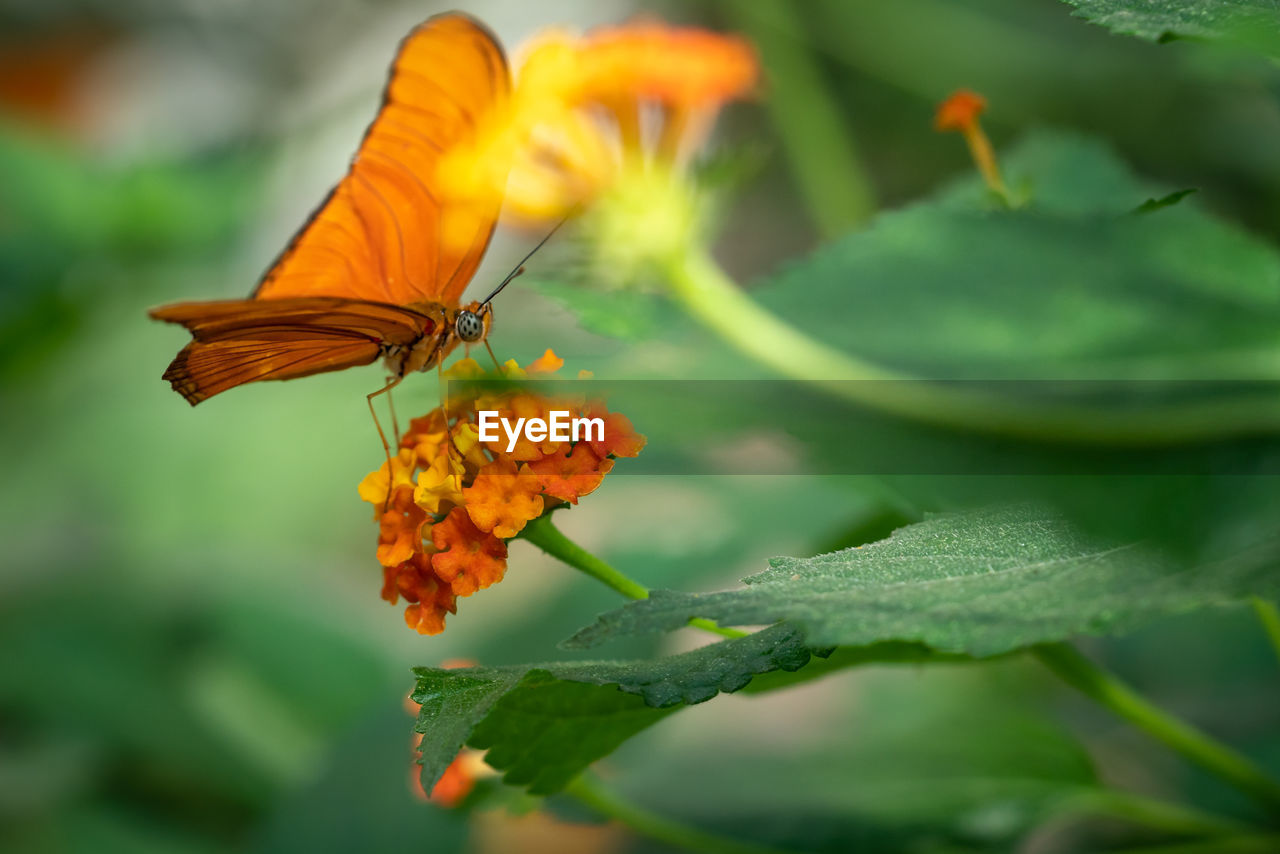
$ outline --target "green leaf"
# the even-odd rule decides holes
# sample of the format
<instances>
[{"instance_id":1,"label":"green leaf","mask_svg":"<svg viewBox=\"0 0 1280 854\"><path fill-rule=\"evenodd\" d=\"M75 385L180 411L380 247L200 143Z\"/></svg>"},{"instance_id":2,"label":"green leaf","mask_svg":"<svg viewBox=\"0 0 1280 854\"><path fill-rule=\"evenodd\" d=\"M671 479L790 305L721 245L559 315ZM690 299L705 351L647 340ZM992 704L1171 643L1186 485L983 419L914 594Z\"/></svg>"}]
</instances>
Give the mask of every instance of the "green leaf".
<instances>
[{"instance_id":1,"label":"green leaf","mask_svg":"<svg viewBox=\"0 0 1280 854\"><path fill-rule=\"evenodd\" d=\"M801 669L793 671L777 670L762 674L754 679L742 691L747 694L770 692L817 680L849 668L867 665L913 665L969 662L975 660L969 655L938 652L923 644L910 642L886 641L858 647L837 647L824 656L817 656Z\"/></svg>"},{"instance_id":2,"label":"green leaf","mask_svg":"<svg viewBox=\"0 0 1280 854\"><path fill-rule=\"evenodd\" d=\"M826 246L752 292L753 298L819 340L884 368L927 379L1065 379L1169 381L1280 378L1280 255L1273 246L1184 202L1147 216L1127 216L1145 199L1167 191L1138 179L1103 145L1075 136L1038 134L1019 146L1006 160L1010 183L1029 200L1016 210L993 210L975 178L945 191L938 199L879 216L871 227ZM1222 386L1213 391L1224 396L1246 393ZM1010 386L1006 394L1025 393L1027 386Z\"/></svg>"},{"instance_id":3,"label":"green leaf","mask_svg":"<svg viewBox=\"0 0 1280 854\"><path fill-rule=\"evenodd\" d=\"M670 714L674 707L657 708L646 705L642 699L611 686L559 680L548 670L532 669L514 686L473 729L468 741L471 746L488 751L486 762L505 773L503 779L509 785L526 787L533 794L549 794L559 790L595 761L611 753L626 740Z\"/></svg>"},{"instance_id":4,"label":"green leaf","mask_svg":"<svg viewBox=\"0 0 1280 854\"><path fill-rule=\"evenodd\" d=\"M1130 211L1140 197L1158 192L1157 186L1140 178L1103 142L1086 136L1060 131L1037 131L1029 134L1014 147L1000 153L1001 168L1024 209L1059 215L1123 214ZM919 207L935 207L958 212L977 210L1008 211L1008 205L994 196L979 175L975 172L941 191L933 201L924 203Z\"/></svg>"},{"instance_id":5,"label":"green leaf","mask_svg":"<svg viewBox=\"0 0 1280 854\"><path fill-rule=\"evenodd\" d=\"M720 693L741 690L754 675L777 670L798 670L808 662L811 654L800 633L790 626L775 628L661 659L621 662L564 662L551 664L445 670L418 667L414 700L422 705L416 728L423 736L420 746L424 786L429 790L464 744L488 750L486 762L505 773L507 783L526 786L533 794L555 793L590 765L634 735L682 706L705 702Z\"/></svg>"},{"instance_id":6,"label":"green leaf","mask_svg":"<svg viewBox=\"0 0 1280 854\"><path fill-rule=\"evenodd\" d=\"M1233 43L1274 56L1280 56L1280 6L1273 0L1065 0L1077 9L1077 15L1118 33L1163 42L1178 38L1193 38Z\"/></svg>"},{"instance_id":7,"label":"green leaf","mask_svg":"<svg viewBox=\"0 0 1280 854\"><path fill-rule=\"evenodd\" d=\"M1135 209L1134 213L1150 213L1176 204L1189 195L1196 192L1196 188L1186 188L1168 194L1159 198L1149 198Z\"/></svg>"},{"instance_id":8,"label":"green leaf","mask_svg":"<svg viewBox=\"0 0 1280 854\"><path fill-rule=\"evenodd\" d=\"M661 591L606 615L571 639L568 646L592 646L619 635L677 629L693 617L711 618L725 625L769 624L783 619L801 628L811 643L854 646L894 640L920 642L938 650L985 657L1074 635L1120 633L1154 618L1202 607L1234 604L1250 594L1280 594L1280 579L1274 571L1280 552L1280 538L1274 537L1215 561L1196 565L1178 561L1140 544L1107 542L1083 535L1059 514L1027 504L938 516L900 530L885 541L810 558L775 558L742 589L706 595Z\"/></svg>"},{"instance_id":9,"label":"green leaf","mask_svg":"<svg viewBox=\"0 0 1280 854\"><path fill-rule=\"evenodd\" d=\"M659 297L643 291L594 288L545 279L536 279L531 283L536 290L560 303L573 312L584 329L595 334L623 339L635 339L652 335L659 327L663 303Z\"/></svg>"}]
</instances>

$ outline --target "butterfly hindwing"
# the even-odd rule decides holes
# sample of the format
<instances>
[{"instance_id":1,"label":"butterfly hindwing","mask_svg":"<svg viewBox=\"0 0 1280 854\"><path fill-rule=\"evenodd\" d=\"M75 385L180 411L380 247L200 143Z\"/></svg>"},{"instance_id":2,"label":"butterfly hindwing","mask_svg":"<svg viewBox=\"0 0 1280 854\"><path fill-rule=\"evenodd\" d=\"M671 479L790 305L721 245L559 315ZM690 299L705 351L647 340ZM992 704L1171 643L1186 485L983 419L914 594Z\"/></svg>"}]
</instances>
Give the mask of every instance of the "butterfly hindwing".
<instances>
[{"instance_id":1,"label":"butterfly hindwing","mask_svg":"<svg viewBox=\"0 0 1280 854\"><path fill-rule=\"evenodd\" d=\"M407 347L439 330L439 319L411 310L385 304L327 298L299 298L274 300L242 300L177 304L152 310L151 317L185 326L194 339L179 352L162 377L193 405L235 386L262 380L283 380L370 363L379 358L385 346Z\"/></svg>"}]
</instances>

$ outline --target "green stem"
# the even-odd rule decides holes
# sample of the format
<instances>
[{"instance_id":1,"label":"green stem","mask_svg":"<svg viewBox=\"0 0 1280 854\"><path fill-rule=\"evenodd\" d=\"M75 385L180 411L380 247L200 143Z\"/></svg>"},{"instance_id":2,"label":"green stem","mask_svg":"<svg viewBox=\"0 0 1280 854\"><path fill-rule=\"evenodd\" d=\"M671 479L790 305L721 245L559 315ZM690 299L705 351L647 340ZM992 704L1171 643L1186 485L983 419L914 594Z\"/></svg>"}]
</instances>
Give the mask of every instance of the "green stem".
<instances>
[{"instance_id":1,"label":"green stem","mask_svg":"<svg viewBox=\"0 0 1280 854\"><path fill-rule=\"evenodd\" d=\"M1062 814L1112 818L1169 834L1188 836L1224 836L1246 834L1250 828L1244 823L1187 806L1169 803L1111 789L1085 790L1061 803L1057 811Z\"/></svg>"},{"instance_id":2,"label":"green stem","mask_svg":"<svg viewBox=\"0 0 1280 854\"><path fill-rule=\"evenodd\" d=\"M835 397L895 415L936 424L1039 439L1081 442L1173 443L1223 437L1225 431L1242 434L1275 429L1280 423L1280 400L1262 405L1253 400L1158 406L1123 410L1101 406L1017 400L964 383L937 383L889 370L817 341L757 304L723 272L702 246L690 246L666 259L664 270L673 293L689 313L746 356L781 375L811 385Z\"/></svg>"},{"instance_id":3,"label":"green stem","mask_svg":"<svg viewBox=\"0 0 1280 854\"><path fill-rule=\"evenodd\" d=\"M1184 756L1272 809L1280 805L1280 784L1265 774L1245 757L1186 723L1153 705L1117 678L1096 665L1068 643L1032 646L1033 654L1054 673L1087 696Z\"/></svg>"},{"instance_id":4,"label":"green stem","mask_svg":"<svg viewBox=\"0 0 1280 854\"><path fill-rule=\"evenodd\" d=\"M689 626L703 630L727 638L739 638L748 636L750 632L732 628L722 627L712 620L701 618L691 618L688 623Z\"/></svg>"},{"instance_id":5,"label":"green stem","mask_svg":"<svg viewBox=\"0 0 1280 854\"><path fill-rule=\"evenodd\" d=\"M564 535L553 523L548 513L526 524L520 536L549 555L578 570L600 581L626 597L635 600L646 599L649 595L649 589L625 575L604 561L587 551ZM749 633L735 629L721 627L711 620L692 618L688 625L729 638L745 637Z\"/></svg>"},{"instance_id":6,"label":"green stem","mask_svg":"<svg viewBox=\"0 0 1280 854\"><path fill-rule=\"evenodd\" d=\"M617 821L642 836L688 850L713 854L781 854L780 850L718 836L668 819L625 801L585 773L569 785L565 792L601 815Z\"/></svg>"},{"instance_id":7,"label":"green stem","mask_svg":"<svg viewBox=\"0 0 1280 854\"><path fill-rule=\"evenodd\" d=\"M550 513L530 521L521 533L521 537L556 559L602 582L627 598L638 600L648 598L649 590L639 583L631 579L569 539L551 522Z\"/></svg>"},{"instance_id":8,"label":"green stem","mask_svg":"<svg viewBox=\"0 0 1280 854\"><path fill-rule=\"evenodd\" d=\"M834 237L868 220L876 206L871 183L850 130L839 118L844 112L833 96L805 36L803 18L788 0L754 0L750 3L726 2L723 7L749 35L761 54L763 67L768 70L768 96L765 101L784 154L817 228L824 237Z\"/></svg>"},{"instance_id":9,"label":"green stem","mask_svg":"<svg viewBox=\"0 0 1280 854\"><path fill-rule=\"evenodd\" d=\"M1280 611L1274 603L1258 597L1252 597L1252 603L1256 613L1266 632L1272 647L1279 659L1280 657Z\"/></svg>"},{"instance_id":10,"label":"green stem","mask_svg":"<svg viewBox=\"0 0 1280 854\"><path fill-rule=\"evenodd\" d=\"M1280 849L1280 836L1265 834L1215 838L1210 840L1151 847L1133 848L1115 852L1115 854L1271 854Z\"/></svg>"}]
</instances>

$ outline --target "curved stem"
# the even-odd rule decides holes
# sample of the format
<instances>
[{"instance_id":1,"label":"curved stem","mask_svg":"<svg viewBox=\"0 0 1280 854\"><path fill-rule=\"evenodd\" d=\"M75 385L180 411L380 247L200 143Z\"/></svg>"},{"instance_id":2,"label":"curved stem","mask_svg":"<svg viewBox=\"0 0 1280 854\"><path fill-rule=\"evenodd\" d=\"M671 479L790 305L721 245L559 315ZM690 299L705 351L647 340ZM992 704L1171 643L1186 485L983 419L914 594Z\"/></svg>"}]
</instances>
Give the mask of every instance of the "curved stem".
<instances>
[{"instance_id":1,"label":"curved stem","mask_svg":"<svg viewBox=\"0 0 1280 854\"><path fill-rule=\"evenodd\" d=\"M963 132L965 140L975 164L988 188L1000 198L1006 206L1013 207L1010 195L1001 175L993 147L986 133L976 119Z\"/></svg>"},{"instance_id":2,"label":"curved stem","mask_svg":"<svg viewBox=\"0 0 1280 854\"><path fill-rule=\"evenodd\" d=\"M564 535L552 522L548 513L526 524L520 536L549 555L578 570L600 581L624 596L634 600L646 599L649 595L649 589L625 575L604 561L587 551ZM699 618L689 620L691 626L729 638L744 637L749 633L735 629L721 627L713 621Z\"/></svg>"},{"instance_id":3,"label":"curved stem","mask_svg":"<svg viewBox=\"0 0 1280 854\"><path fill-rule=\"evenodd\" d=\"M618 821L639 835L688 850L713 854L782 854L779 850L718 836L668 819L630 803L601 786L599 782L585 773L571 783L564 791L602 816Z\"/></svg>"},{"instance_id":4,"label":"curved stem","mask_svg":"<svg viewBox=\"0 0 1280 854\"><path fill-rule=\"evenodd\" d=\"M552 522L549 513L529 522L519 535L549 555L596 579L630 599L643 599L648 597L649 589L631 579L569 539Z\"/></svg>"},{"instance_id":5,"label":"curved stem","mask_svg":"<svg viewBox=\"0 0 1280 854\"><path fill-rule=\"evenodd\" d=\"M1228 836L1246 834L1251 828L1245 823L1180 804L1170 803L1112 789L1090 789L1068 798L1056 810L1061 814L1111 818L1166 833L1185 836Z\"/></svg>"},{"instance_id":6,"label":"curved stem","mask_svg":"<svg viewBox=\"0 0 1280 854\"><path fill-rule=\"evenodd\" d=\"M967 383L932 382L882 367L815 340L756 303L730 279L701 246L692 246L667 258L663 268L674 295L694 317L749 358L783 376L807 383L833 396L887 413L930 423L1022 437L1077 442L1115 442L1157 444L1221 437L1228 431L1242 435L1280 426L1280 400L1263 404L1250 400L1159 406L1124 410L1083 404L1056 404L1046 401L1019 401Z\"/></svg>"},{"instance_id":7,"label":"curved stem","mask_svg":"<svg viewBox=\"0 0 1280 854\"><path fill-rule=\"evenodd\" d=\"M1280 836L1267 834L1215 838L1210 840L1149 847L1122 849L1114 854L1270 854L1280 849Z\"/></svg>"},{"instance_id":8,"label":"curved stem","mask_svg":"<svg viewBox=\"0 0 1280 854\"><path fill-rule=\"evenodd\" d=\"M1272 647L1277 656L1280 657L1280 611L1274 603L1259 597L1252 597L1252 603L1258 618L1262 624L1270 641Z\"/></svg>"},{"instance_id":9,"label":"curved stem","mask_svg":"<svg viewBox=\"0 0 1280 854\"><path fill-rule=\"evenodd\" d=\"M1190 725L1153 705L1127 685L1089 660L1068 643L1032 646L1032 653L1047 667L1070 685L1179 753L1274 810L1280 803L1280 784L1268 776L1247 758Z\"/></svg>"}]
</instances>

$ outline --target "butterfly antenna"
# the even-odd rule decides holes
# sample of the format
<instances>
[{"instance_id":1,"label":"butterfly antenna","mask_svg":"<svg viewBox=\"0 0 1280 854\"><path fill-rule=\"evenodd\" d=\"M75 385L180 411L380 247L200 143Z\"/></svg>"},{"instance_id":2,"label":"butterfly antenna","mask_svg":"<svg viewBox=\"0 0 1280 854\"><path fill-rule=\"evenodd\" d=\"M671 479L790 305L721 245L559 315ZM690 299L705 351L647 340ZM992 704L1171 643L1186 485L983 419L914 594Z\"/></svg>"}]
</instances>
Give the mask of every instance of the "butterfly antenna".
<instances>
[{"instance_id":1,"label":"butterfly antenna","mask_svg":"<svg viewBox=\"0 0 1280 854\"><path fill-rule=\"evenodd\" d=\"M545 237L540 240L490 294L481 302L480 307L484 307L500 293L510 282L524 271L524 266L538 250L542 248L569 219L573 215L572 211L558 222Z\"/></svg>"}]
</instances>

